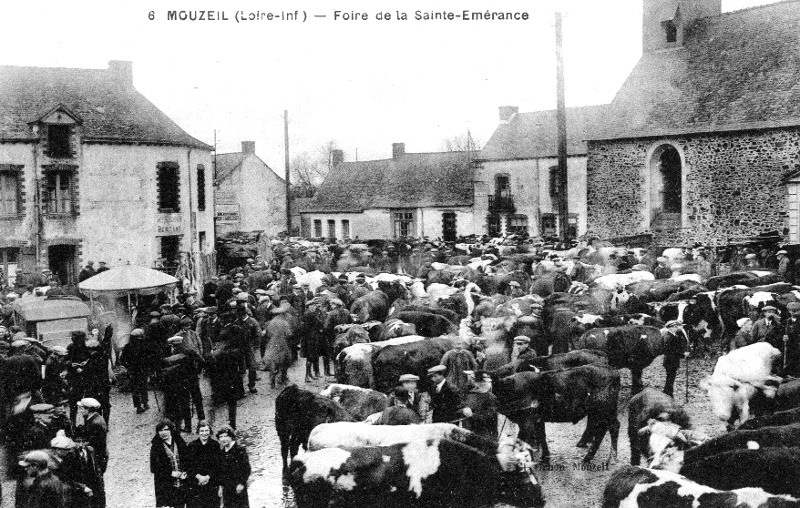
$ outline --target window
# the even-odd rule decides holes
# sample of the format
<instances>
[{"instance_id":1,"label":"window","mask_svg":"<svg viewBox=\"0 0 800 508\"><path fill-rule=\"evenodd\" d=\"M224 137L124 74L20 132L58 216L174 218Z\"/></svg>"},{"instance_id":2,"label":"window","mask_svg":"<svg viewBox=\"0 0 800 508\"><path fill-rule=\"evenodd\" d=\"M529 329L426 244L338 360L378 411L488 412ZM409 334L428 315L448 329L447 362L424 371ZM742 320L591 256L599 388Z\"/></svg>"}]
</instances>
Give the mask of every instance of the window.
<instances>
[{"instance_id":1,"label":"window","mask_svg":"<svg viewBox=\"0 0 800 508\"><path fill-rule=\"evenodd\" d=\"M666 43L675 43L677 40L677 27L673 21L669 20L664 23L664 25L666 36Z\"/></svg>"},{"instance_id":2,"label":"window","mask_svg":"<svg viewBox=\"0 0 800 508\"><path fill-rule=\"evenodd\" d=\"M180 194L179 167L177 163L173 162L161 162L157 164L158 174L157 181L159 212L165 213L180 212Z\"/></svg>"},{"instance_id":3,"label":"window","mask_svg":"<svg viewBox=\"0 0 800 508\"><path fill-rule=\"evenodd\" d=\"M15 216L21 212L20 185L20 178L16 172L6 171L0 173L0 216Z\"/></svg>"},{"instance_id":4,"label":"window","mask_svg":"<svg viewBox=\"0 0 800 508\"><path fill-rule=\"evenodd\" d=\"M527 234L528 230L528 219L527 215L520 215L512 215L509 219L507 229L507 233L518 234Z\"/></svg>"},{"instance_id":5,"label":"window","mask_svg":"<svg viewBox=\"0 0 800 508\"><path fill-rule=\"evenodd\" d=\"M342 238L347 240L350 236L350 221L348 220L342 220L341 222L342 234Z\"/></svg>"},{"instance_id":6,"label":"window","mask_svg":"<svg viewBox=\"0 0 800 508\"><path fill-rule=\"evenodd\" d=\"M44 189L44 201L46 213L53 214L69 214L73 212L72 199L72 171L50 171L45 174Z\"/></svg>"},{"instance_id":7,"label":"window","mask_svg":"<svg viewBox=\"0 0 800 508\"><path fill-rule=\"evenodd\" d=\"M198 210L201 211L205 211L206 207L206 183L205 170L204 165L200 164L197 167L197 188Z\"/></svg>"},{"instance_id":8,"label":"window","mask_svg":"<svg viewBox=\"0 0 800 508\"><path fill-rule=\"evenodd\" d=\"M551 237L557 235L557 226L556 215L551 213L545 213L541 215L541 236L546 237Z\"/></svg>"},{"instance_id":9,"label":"window","mask_svg":"<svg viewBox=\"0 0 800 508\"><path fill-rule=\"evenodd\" d=\"M167 236L161 237L161 256L164 260L163 264L167 271L173 271L178 266L180 259L181 236L174 235L172 236Z\"/></svg>"},{"instance_id":10,"label":"window","mask_svg":"<svg viewBox=\"0 0 800 508\"><path fill-rule=\"evenodd\" d=\"M413 236L414 232L414 223L413 212L395 212L393 215L393 236L396 238L404 238Z\"/></svg>"},{"instance_id":11,"label":"window","mask_svg":"<svg viewBox=\"0 0 800 508\"><path fill-rule=\"evenodd\" d=\"M506 197L510 196L511 191L510 180L508 175L496 175L495 180L495 195L502 197Z\"/></svg>"},{"instance_id":12,"label":"window","mask_svg":"<svg viewBox=\"0 0 800 508\"><path fill-rule=\"evenodd\" d=\"M336 223L335 220L330 219L327 221L328 231L328 238L331 239L335 239L336 237L336 226L335 228Z\"/></svg>"},{"instance_id":13,"label":"window","mask_svg":"<svg viewBox=\"0 0 800 508\"><path fill-rule=\"evenodd\" d=\"M52 124L47 126L47 133L48 141L47 156L54 158L62 158L71 157L72 153L70 143L70 139L71 129L69 125Z\"/></svg>"},{"instance_id":14,"label":"window","mask_svg":"<svg viewBox=\"0 0 800 508\"><path fill-rule=\"evenodd\" d=\"M559 177L558 166L551 166L549 169L549 193L550 197L557 197L559 194Z\"/></svg>"},{"instance_id":15,"label":"window","mask_svg":"<svg viewBox=\"0 0 800 508\"><path fill-rule=\"evenodd\" d=\"M198 241L199 245L199 249L201 253L206 251L206 243L207 239L205 231L200 231L199 233L199 237Z\"/></svg>"},{"instance_id":16,"label":"window","mask_svg":"<svg viewBox=\"0 0 800 508\"><path fill-rule=\"evenodd\" d=\"M314 238L321 238L322 236L322 221L320 220L314 220Z\"/></svg>"}]
</instances>

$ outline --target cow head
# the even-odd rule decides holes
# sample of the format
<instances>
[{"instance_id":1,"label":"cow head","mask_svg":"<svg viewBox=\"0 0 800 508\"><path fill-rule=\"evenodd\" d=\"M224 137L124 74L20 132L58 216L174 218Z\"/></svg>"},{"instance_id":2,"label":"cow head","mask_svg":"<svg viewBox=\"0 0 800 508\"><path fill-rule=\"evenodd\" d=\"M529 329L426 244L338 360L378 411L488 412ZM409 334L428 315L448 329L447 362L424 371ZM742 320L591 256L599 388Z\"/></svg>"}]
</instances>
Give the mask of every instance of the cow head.
<instances>
[{"instance_id":1,"label":"cow head","mask_svg":"<svg viewBox=\"0 0 800 508\"><path fill-rule=\"evenodd\" d=\"M758 389L750 383L744 383L724 375L714 375L706 378L701 382L700 387L706 391L710 400L714 414L721 420L727 422L726 428L730 431L734 428L734 424L737 420L744 421L749 418L749 402L756 393Z\"/></svg>"},{"instance_id":2,"label":"cow head","mask_svg":"<svg viewBox=\"0 0 800 508\"><path fill-rule=\"evenodd\" d=\"M599 322L604 318L599 315L587 313L581 313L572 317L571 324L573 326L577 333L583 333L592 328L595 328Z\"/></svg>"},{"instance_id":3,"label":"cow head","mask_svg":"<svg viewBox=\"0 0 800 508\"><path fill-rule=\"evenodd\" d=\"M498 447L497 459L503 472L500 476L500 483L498 487L499 496L497 501L517 506L534 507L538 508L544 506L544 500L541 487L534 473L533 448L525 442L505 435L500 441Z\"/></svg>"},{"instance_id":4,"label":"cow head","mask_svg":"<svg viewBox=\"0 0 800 508\"><path fill-rule=\"evenodd\" d=\"M646 441L646 448L650 468L657 469L666 469L677 473L682 465L682 454L679 461L675 451L682 451L691 446L699 444L693 437L691 432L670 421L663 421L670 416L665 414L658 419L649 419L647 425L638 431L639 438Z\"/></svg>"}]
</instances>

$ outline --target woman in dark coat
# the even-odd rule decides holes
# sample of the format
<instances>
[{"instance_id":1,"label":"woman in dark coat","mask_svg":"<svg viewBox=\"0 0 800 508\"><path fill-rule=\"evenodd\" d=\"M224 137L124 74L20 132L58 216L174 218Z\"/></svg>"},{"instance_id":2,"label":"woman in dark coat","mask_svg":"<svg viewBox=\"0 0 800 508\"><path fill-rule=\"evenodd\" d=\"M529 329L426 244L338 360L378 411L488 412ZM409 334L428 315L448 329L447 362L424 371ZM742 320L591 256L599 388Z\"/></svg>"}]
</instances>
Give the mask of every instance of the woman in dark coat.
<instances>
[{"instance_id":1,"label":"woman in dark coat","mask_svg":"<svg viewBox=\"0 0 800 508\"><path fill-rule=\"evenodd\" d=\"M216 433L221 446L222 458L222 473L219 478L223 493L223 500L225 508L249 508L249 499L247 489L247 482L251 472L251 468L246 448L236 443L236 433L230 426L224 426Z\"/></svg>"},{"instance_id":2,"label":"woman in dark coat","mask_svg":"<svg viewBox=\"0 0 800 508\"><path fill-rule=\"evenodd\" d=\"M151 472L154 476L156 507L184 508L185 504L185 487L187 476L185 463L187 456L187 447L171 420L163 419L156 426L156 433L151 442L150 459Z\"/></svg>"},{"instance_id":3,"label":"woman in dark coat","mask_svg":"<svg viewBox=\"0 0 800 508\"><path fill-rule=\"evenodd\" d=\"M201 421L198 425L198 432L199 438L189 443L187 452L188 460L187 467L189 491L187 503L187 508L219 508L220 500L219 492L220 488L220 478L222 463L222 454L219 443L211 437L211 426L205 421Z\"/></svg>"}]
</instances>

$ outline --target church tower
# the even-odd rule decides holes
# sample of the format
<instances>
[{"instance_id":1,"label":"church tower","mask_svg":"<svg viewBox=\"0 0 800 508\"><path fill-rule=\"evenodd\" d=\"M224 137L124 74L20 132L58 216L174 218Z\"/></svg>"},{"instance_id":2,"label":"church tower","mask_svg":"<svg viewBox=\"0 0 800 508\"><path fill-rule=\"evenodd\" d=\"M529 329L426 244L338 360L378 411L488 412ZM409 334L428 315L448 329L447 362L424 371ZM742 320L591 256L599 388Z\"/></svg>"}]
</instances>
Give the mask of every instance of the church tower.
<instances>
[{"instance_id":1,"label":"church tower","mask_svg":"<svg viewBox=\"0 0 800 508\"><path fill-rule=\"evenodd\" d=\"M643 51L644 53L683 46L684 30L692 24L696 19L721 15L721 0L643 0Z\"/></svg>"}]
</instances>

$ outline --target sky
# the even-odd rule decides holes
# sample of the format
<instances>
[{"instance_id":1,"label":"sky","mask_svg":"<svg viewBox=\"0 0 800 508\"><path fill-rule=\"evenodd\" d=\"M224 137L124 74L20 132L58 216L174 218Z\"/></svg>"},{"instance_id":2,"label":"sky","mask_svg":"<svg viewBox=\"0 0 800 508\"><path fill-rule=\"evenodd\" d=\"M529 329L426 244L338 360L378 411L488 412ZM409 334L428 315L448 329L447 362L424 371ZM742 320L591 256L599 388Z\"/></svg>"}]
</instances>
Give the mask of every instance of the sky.
<instances>
[{"instance_id":1,"label":"sky","mask_svg":"<svg viewBox=\"0 0 800 508\"><path fill-rule=\"evenodd\" d=\"M315 153L331 139L345 152L345 160L390 158L392 142L405 142L407 152L441 151L444 139L469 133L484 144L498 124L498 106L512 105L526 112L556 107L555 11L563 11L566 106L609 103L641 55L642 0L483 0L390 0L284 1L252 0L222 1L150 0L130 2L41 0L37 2L7 2L0 15L0 65L106 68L109 60L133 61L134 86L189 133L210 144L217 143L218 153L239 151L241 140L255 140L257 155L281 175L284 168L283 111L288 110L291 157L304 152ZM416 21L414 12L486 11L487 7L496 12L528 12L528 21ZM228 21L169 21L167 10L192 10L213 8ZM235 13L296 12L307 21L235 21ZM722 0L723 12L769 3L775 0ZM333 19L334 11L366 13L368 20ZM378 12L389 12L393 20L376 20ZM409 20L397 20L397 11L407 13Z\"/></svg>"}]
</instances>

